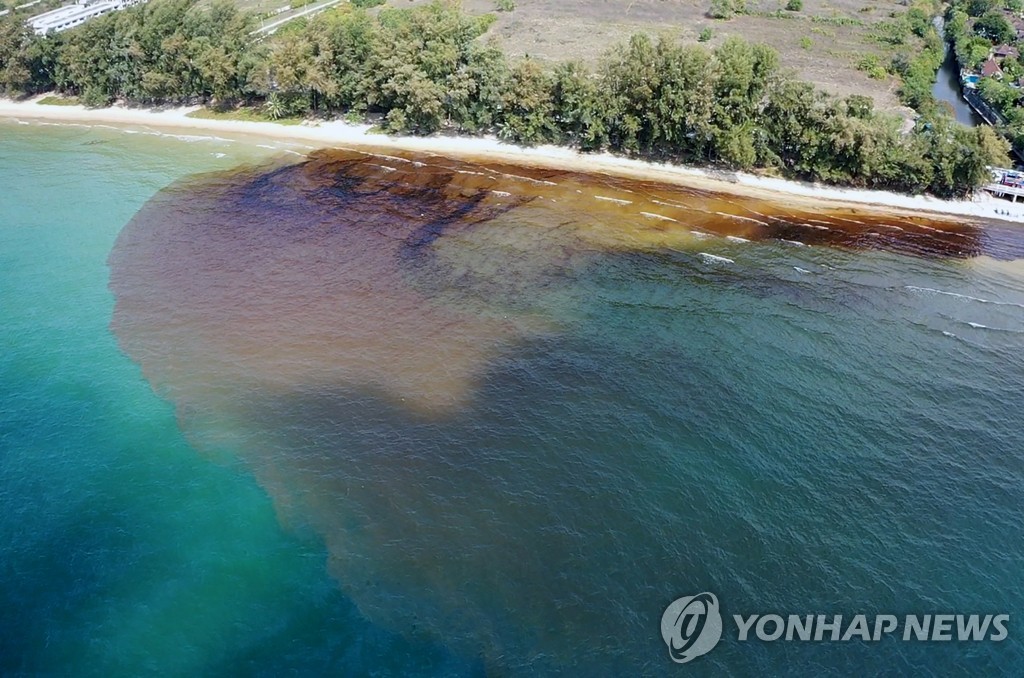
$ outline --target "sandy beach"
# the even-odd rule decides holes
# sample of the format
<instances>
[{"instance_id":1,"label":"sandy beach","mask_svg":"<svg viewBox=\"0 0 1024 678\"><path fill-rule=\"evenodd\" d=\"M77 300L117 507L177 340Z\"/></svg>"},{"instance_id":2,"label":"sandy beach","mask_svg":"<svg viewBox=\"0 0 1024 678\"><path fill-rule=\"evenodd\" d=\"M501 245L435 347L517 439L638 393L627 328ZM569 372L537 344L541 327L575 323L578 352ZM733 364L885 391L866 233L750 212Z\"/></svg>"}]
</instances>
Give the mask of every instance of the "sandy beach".
<instances>
[{"instance_id":1,"label":"sandy beach","mask_svg":"<svg viewBox=\"0 0 1024 678\"><path fill-rule=\"evenodd\" d=\"M602 153L581 153L569 148L553 146L522 147L505 143L493 137L432 136L428 137L392 136L371 132L369 125L335 121L310 121L297 125L188 117L199 106L154 110L116 106L93 110L79 105L56 105L39 103L43 96L21 101L0 98L0 118L29 122L38 121L112 125L127 128L204 131L222 136L271 138L276 140L302 142L324 148L337 147L379 151L398 150L428 153L458 158L495 161L656 181L762 199L794 201L836 208L858 208L907 214L922 213L957 220L980 219L1024 222L1024 203L1015 204L983 194L964 201L943 200L929 196L910 196L890 192L842 188L736 172L727 172L643 161Z\"/></svg>"}]
</instances>

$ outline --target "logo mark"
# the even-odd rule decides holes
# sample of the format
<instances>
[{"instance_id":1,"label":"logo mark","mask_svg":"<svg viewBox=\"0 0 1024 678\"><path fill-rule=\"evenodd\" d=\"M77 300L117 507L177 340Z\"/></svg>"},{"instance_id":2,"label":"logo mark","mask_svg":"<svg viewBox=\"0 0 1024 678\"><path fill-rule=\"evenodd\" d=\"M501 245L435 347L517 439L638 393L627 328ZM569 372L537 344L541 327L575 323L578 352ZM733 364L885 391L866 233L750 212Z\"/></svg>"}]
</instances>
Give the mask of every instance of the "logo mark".
<instances>
[{"instance_id":1,"label":"logo mark","mask_svg":"<svg viewBox=\"0 0 1024 678\"><path fill-rule=\"evenodd\" d=\"M664 611L661 622L662 637L668 647L670 656L675 663L686 663L711 651L720 641L722 633L722 620L716 595L705 592L692 596L682 597L672 602Z\"/></svg>"}]
</instances>

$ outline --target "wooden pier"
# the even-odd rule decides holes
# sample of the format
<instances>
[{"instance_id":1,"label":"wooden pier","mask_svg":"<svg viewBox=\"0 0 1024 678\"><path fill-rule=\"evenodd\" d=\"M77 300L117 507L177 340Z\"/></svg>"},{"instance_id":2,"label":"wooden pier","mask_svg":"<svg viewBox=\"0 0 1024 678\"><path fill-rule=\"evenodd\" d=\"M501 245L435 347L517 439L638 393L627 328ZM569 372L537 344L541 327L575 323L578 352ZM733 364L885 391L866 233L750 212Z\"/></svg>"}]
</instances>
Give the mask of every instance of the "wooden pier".
<instances>
[{"instance_id":1,"label":"wooden pier","mask_svg":"<svg viewBox=\"0 0 1024 678\"><path fill-rule=\"evenodd\" d=\"M1016 203L1019 197L1024 199L1024 172L1019 172L1014 170L999 168L992 168L992 182L982 187L983 190L995 196L1003 198L1007 198Z\"/></svg>"},{"instance_id":2,"label":"wooden pier","mask_svg":"<svg viewBox=\"0 0 1024 678\"><path fill-rule=\"evenodd\" d=\"M1014 187L1005 185L998 183L991 183L982 188L987 192L1000 198L1008 198L1013 202L1017 202L1018 197L1024 199L1024 187Z\"/></svg>"}]
</instances>

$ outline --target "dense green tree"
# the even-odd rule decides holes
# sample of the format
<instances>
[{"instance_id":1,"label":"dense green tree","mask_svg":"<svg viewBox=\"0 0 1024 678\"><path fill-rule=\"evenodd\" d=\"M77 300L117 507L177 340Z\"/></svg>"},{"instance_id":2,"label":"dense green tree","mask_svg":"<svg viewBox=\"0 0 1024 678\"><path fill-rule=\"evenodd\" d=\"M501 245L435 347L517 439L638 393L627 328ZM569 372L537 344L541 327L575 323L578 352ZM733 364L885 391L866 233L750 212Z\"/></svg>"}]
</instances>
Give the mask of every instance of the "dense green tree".
<instances>
[{"instance_id":1,"label":"dense green tree","mask_svg":"<svg viewBox=\"0 0 1024 678\"><path fill-rule=\"evenodd\" d=\"M874 102L870 97L862 95L849 95L844 99L848 114L854 117L865 120L872 120L874 116Z\"/></svg>"},{"instance_id":2,"label":"dense green tree","mask_svg":"<svg viewBox=\"0 0 1024 678\"><path fill-rule=\"evenodd\" d=\"M979 17L998 6L998 0L967 0L965 7L967 13L973 17Z\"/></svg>"},{"instance_id":3,"label":"dense green tree","mask_svg":"<svg viewBox=\"0 0 1024 678\"><path fill-rule=\"evenodd\" d=\"M987 12L975 22L974 27L975 33L995 43L1005 43L1010 42L1015 38L1016 34L1014 29L1000 11L992 10Z\"/></svg>"},{"instance_id":4,"label":"dense green tree","mask_svg":"<svg viewBox=\"0 0 1024 678\"><path fill-rule=\"evenodd\" d=\"M945 33L952 38L968 33L969 15L959 7L954 6L949 9L945 24Z\"/></svg>"},{"instance_id":5,"label":"dense green tree","mask_svg":"<svg viewBox=\"0 0 1024 678\"><path fill-rule=\"evenodd\" d=\"M925 113L933 109L936 103L932 91L937 72L944 57L944 47L933 28L926 35L925 46L911 58L898 58L893 60L893 68L901 77L902 82L898 93L903 103L920 112Z\"/></svg>"},{"instance_id":6,"label":"dense green tree","mask_svg":"<svg viewBox=\"0 0 1024 678\"><path fill-rule=\"evenodd\" d=\"M503 52L491 45L483 45L473 41L467 49L464 60L455 71L446 78L446 95L444 105L448 124L454 124L466 131L474 132L491 130L503 113L505 102L503 94L508 84L509 70Z\"/></svg>"},{"instance_id":7,"label":"dense green tree","mask_svg":"<svg viewBox=\"0 0 1024 678\"><path fill-rule=\"evenodd\" d=\"M939 197L952 197L962 193L964 186L977 186L989 180L989 166L1005 164L1009 145L994 133L990 127L984 126L969 128L956 124L951 118L944 116L932 116L918 122L922 137L928 142L926 156L930 161L935 173L928 189Z\"/></svg>"},{"instance_id":8,"label":"dense green tree","mask_svg":"<svg viewBox=\"0 0 1024 678\"><path fill-rule=\"evenodd\" d=\"M34 35L19 15L8 15L0 20L0 93L17 96L34 93L52 86L52 81L46 69L46 63L50 57L47 50L48 43Z\"/></svg>"},{"instance_id":9,"label":"dense green tree","mask_svg":"<svg viewBox=\"0 0 1024 678\"><path fill-rule=\"evenodd\" d=\"M656 63L657 59L654 46L648 35L638 33L630 39L627 45L614 48L602 65L600 71L601 89L606 98L606 112L609 142L614 148L633 153L649 150L653 141L652 126L656 120L657 92L660 85L660 76Z\"/></svg>"},{"instance_id":10,"label":"dense green tree","mask_svg":"<svg viewBox=\"0 0 1024 678\"><path fill-rule=\"evenodd\" d=\"M959 62L962 66L971 69L977 69L988 57L992 46L990 41L986 38L978 36L966 36L957 40L955 44L956 55Z\"/></svg>"},{"instance_id":11,"label":"dense green tree","mask_svg":"<svg viewBox=\"0 0 1024 678\"><path fill-rule=\"evenodd\" d=\"M982 78L978 84L978 89L984 99L1000 111L1008 110L1015 106L1020 99L1020 93L1018 89L1009 86L993 78Z\"/></svg>"},{"instance_id":12,"label":"dense green tree","mask_svg":"<svg viewBox=\"0 0 1024 678\"><path fill-rule=\"evenodd\" d=\"M479 107L475 105L474 97L482 96L490 103L495 102L494 92L485 87L467 88L467 82L458 76L476 68L494 72L493 56L481 53L474 42L486 29L488 22L462 14L455 4L435 2L419 8L408 10L384 10L379 15L379 37L373 43L365 65L366 77L365 93L369 110L388 112L396 108L403 109L403 116L390 119L387 126L393 131L406 130L421 133L435 132L456 109L472 109L479 116ZM456 83L459 87L456 97L449 97L447 87Z\"/></svg>"},{"instance_id":13,"label":"dense green tree","mask_svg":"<svg viewBox=\"0 0 1024 678\"><path fill-rule=\"evenodd\" d=\"M910 8L907 12L905 16L912 32L919 37L924 38L932 26L932 20L930 15L921 7L916 6Z\"/></svg>"},{"instance_id":14,"label":"dense green tree","mask_svg":"<svg viewBox=\"0 0 1024 678\"><path fill-rule=\"evenodd\" d=\"M518 143L535 144L554 140L556 135L551 76L536 61L526 59L517 63L512 67L503 99L503 114L498 129L499 136Z\"/></svg>"},{"instance_id":15,"label":"dense green tree","mask_svg":"<svg viewBox=\"0 0 1024 678\"><path fill-rule=\"evenodd\" d=\"M781 73L775 51L731 37L714 50L638 35L606 52L595 72L574 61L549 68L529 58L511 62L483 37L490 19L466 17L454 4L437 1L406 9L384 9L374 16L348 4L292 24L264 40L253 34L253 19L226 0L200 6L196 0L152 0L145 4L89 21L83 26L45 39L32 35L20 20L0 20L0 92L13 95L51 89L80 96L87 104L204 102L219 105L259 105L272 118L306 115L359 114L379 122L387 131L429 134L444 129L496 134L518 144L561 142L587 150L608 150L657 159L715 164L733 168L777 168L786 174L814 180L917 192L926 189L945 196L962 195L987 179L986 165L1005 162L1006 145L987 128L968 130L936 111L929 89L943 51L940 39L919 13L908 13L898 30L923 36L923 49L895 58L893 67L903 78L902 98L925 113L911 132L901 131L902 119L876 111L867 96L838 99ZM1009 136L1024 143L1024 116L1014 89L995 83L982 85L983 95L1005 110ZM958 55L989 51L989 38L969 34L965 0L959 0L949 16Z\"/></svg>"},{"instance_id":16,"label":"dense green tree","mask_svg":"<svg viewBox=\"0 0 1024 678\"><path fill-rule=\"evenodd\" d=\"M318 15L303 28L302 35L309 41L311 57L316 59L317 64L314 82L329 77L332 87L321 83L317 89L319 102L330 109L353 109L364 112L369 104L369 89L372 85L367 78L368 64L379 37L378 27L366 13L342 8Z\"/></svg>"},{"instance_id":17,"label":"dense green tree","mask_svg":"<svg viewBox=\"0 0 1024 678\"><path fill-rule=\"evenodd\" d=\"M605 112L603 104L603 95L599 88L597 79L580 62L565 62L556 66L553 73L552 92L552 104L555 118L554 122L558 133L560 142L578 146L585 150L601 149L608 141Z\"/></svg>"},{"instance_id":18,"label":"dense green tree","mask_svg":"<svg viewBox=\"0 0 1024 678\"><path fill-rule=\"evenodd\" d=\"M704 161L712 155L714 134L714 86L716 74L712 55L703 48L678 45L663 39L656 48L662 77L654 109L657 115L653 138L656 154L688 161Z\"/></svg>"},{"instance_id":19,"label":"dense green tree","mask_svg":"<svg viewBox=\"0 0 1024 678\"><path fill-rule=\"evenodd\" d=\"M758 122L765 92L773 84L778 65L778 54L764 45L752 45L740 39L733 37L728 39L714 51L717 75L714 91L714 113L712 122L716 158L731 166L741 168L749 168L755 164L759 155Z\"/></svg>"}]
</instances>

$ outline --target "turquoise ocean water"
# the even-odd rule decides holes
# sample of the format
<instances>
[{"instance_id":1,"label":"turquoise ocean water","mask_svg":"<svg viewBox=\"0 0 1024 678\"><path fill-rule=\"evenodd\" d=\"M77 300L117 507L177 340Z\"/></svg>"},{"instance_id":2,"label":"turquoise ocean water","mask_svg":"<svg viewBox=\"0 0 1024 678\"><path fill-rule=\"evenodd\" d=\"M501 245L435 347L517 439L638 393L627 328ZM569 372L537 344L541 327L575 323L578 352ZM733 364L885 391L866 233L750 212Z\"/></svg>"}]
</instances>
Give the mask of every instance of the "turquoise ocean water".
<instances>
[{"instance_id":1,"label":"turquoise ocean water","mask_svg":"<svg viewBox=\"0 0 1024 678\"><path fill-rule=\"evenodd\" d=\"M1019 615L1024 612L1024 268L1015 231L997 227L971 235L970 258L917 250L700 237L666 246L617 240L608 233L638 229L602 213L565 215L556 198L522 203L458 202L468 191L378 191L399 161L384 159L370 184L352 184L343 167L326 183L267 170L231 171L282 153L222 140L130 135L111 130L3 123L0 137L0 674L113 675L683 675L837 674L1022 675L1024 662ZM702 591L715 592L725 613L1009 613L1009 639L1000 643L783 643L723 641L712 653L683 667L671 664L659 632L660 613L673 598ZM309 180L299 198L286 191Z\"/></svg>"}]
</instances>

